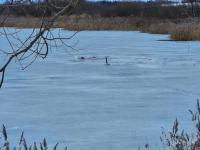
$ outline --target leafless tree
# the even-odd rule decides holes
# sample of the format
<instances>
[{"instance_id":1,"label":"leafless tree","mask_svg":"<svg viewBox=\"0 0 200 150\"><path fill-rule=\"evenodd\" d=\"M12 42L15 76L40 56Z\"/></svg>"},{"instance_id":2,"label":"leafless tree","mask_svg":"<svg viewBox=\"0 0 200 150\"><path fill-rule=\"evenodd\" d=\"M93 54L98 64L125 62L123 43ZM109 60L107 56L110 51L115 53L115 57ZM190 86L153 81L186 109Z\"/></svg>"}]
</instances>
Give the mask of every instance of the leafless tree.
<instances>
[{"instance_id":1,"label":"leafless tree","mask_svg":"<svg viewBox=\"0 0 200 150\"><path fill-rule=\"evenodd\" d=\"M199 4L199 0L182 0L182 3L186 5L186 6L190 8L191 13L188 14L188 17L192 16L190 17L196 17L200 14L198 14Z\"/></svg>"},{"instance_id":2,"label":"leafless tree","mask_svg":"<svg viewBox=\"0 0 200 150\"><path fill-rule=\"evenodd\" d=\"M28 2L32 2L31 0L8 0L4 11L0 13L1 19L0 24L2 28L0 30L0 40L2 39L6 40L10 48L11 49L4 48L3 43L0 44L0 57L1 61L0 70L0 89L4 81L6 71L8 67L12 62L16 62L20 64L21 68L24 69L31 65L36 59L40 57L44 59L47 57L49 50L53 43L55 43L60 40L62 44L66 44L66 40L71 39L77 32L72 35L68 37L63 37L59 34L54 34L52 30L56 21L63 15L71 12L78 4L79 0L44 0L41 5L45 5L45 7L43 15L40 20L40 26L36 28L33 28L31 32L27 35L25 39L20 37L19 32L24 30L17 30L11 29L6 27L6 22L10 15L10 10L16 3L24 4ZM45 11L50 7L56 9L56 13L55 13L48 18ZM62 2L66 5L58 5L58 1ZM41 0L37 1L38 5L41 3Z\"/></svg>"},{"instance_id":3,"label":"leafless tree","mask_svg":"<svg viewBox=\"0 0 200 150\"><path fill-rule=\"evenodd\" d=\"M195 17L196 13L195 12L195 6L196 0L189 0L189 2L191 6L191 12L193 17Z\"/></svg>"}]
</instances>

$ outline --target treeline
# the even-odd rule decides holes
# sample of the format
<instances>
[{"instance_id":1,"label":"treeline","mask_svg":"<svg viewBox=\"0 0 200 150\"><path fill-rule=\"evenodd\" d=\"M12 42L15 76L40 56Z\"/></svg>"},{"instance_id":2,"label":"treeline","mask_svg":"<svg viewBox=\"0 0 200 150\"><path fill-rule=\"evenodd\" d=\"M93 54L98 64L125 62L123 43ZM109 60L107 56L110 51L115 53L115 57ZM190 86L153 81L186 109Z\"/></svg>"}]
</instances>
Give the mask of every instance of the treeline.
<instances>
[{"instance_id":1,"label":"treeline","mask_svg":"<svg viewBox=\"0 0 200 150\"><path fill-rule=\"evenodd\" d=\"M98 15L102 17L125 17L132 16L150 18L161 18L165 19L170 18L182 18L187 17L187 15L184 10L189 11L185 6L180 6L182 5L176 6L170 5L171 3L148 2L108 2L104 1L100 2L91 2L81 1L79 7L77 7L74 11L75 14L85 13L91 15Z\"/></svg>"},{"instance_id":2,"label":"treeline","mask_svg":"<svg viewBox=\"0 0 200 150\"><path fill-rule=\"evenodd\" d=\"M147 2L127 2L111 2L107 1L93 2L89 1L81 0L79 4L70 14L80 15L83 14L87 14L91 16L108 17L125 17L132 16L148 18L169 19L185 18L188 17L193 16L193 11L190 6L191 5L175 5L174 3L170 2L155 2L151 1ZM39 3L40 4L34 2L26 3L18 3L10 5L7 1L6 3L0 5L0 14L4 14L8 13L8 9L9 7L9 12L11 15L22 16L27 16L40 17L44 15L46 16L50 16L58 11L58 10L50 5L49 5L44 1L43 1ZM63 2L56 1L56 5L60 6L64 5ZM200 17L200 14L199 9L196 9L195 15ZM197 8L200 5L196 5Z\"/></svg>"}]
</instances>

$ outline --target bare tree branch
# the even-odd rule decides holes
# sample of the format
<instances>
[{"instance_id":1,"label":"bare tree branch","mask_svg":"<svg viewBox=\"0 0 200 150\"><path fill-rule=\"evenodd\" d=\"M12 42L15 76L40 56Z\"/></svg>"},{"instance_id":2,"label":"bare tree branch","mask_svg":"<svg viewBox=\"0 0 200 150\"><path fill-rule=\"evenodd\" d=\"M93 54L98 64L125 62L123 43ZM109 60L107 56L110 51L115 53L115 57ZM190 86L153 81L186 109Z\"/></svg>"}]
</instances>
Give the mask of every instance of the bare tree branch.
<instances>
[{"instance_id":1,"label":"bare tree branch","mask_svg":"<svg viewBox=\"0 0 200 150\"><path fill-rule=\"evenodd\" d=\"M0 70L1 76L0 85L0 89L2 86L4 81L6 70L10 63L15 59L20 65L22 69L26 69L28 67L39 57L44 58L42 59L46 58L49 52L49 49L51 41L61 41L62 44L71 48L74 48L65 43L64 40L68 40L74 37L77 33L77 32L68 37L61 37L60 35L54 36L54 33L52 33L52 28L54 27L54 23L56 22L59 17L67 13L70 13L78 4L79 0L65 0L65 5L59 6L61 5L57 5L57 1L55 0L47 0L45 3L46 8L43 15L41 19L41 24L39 28L33 28L32 32L28 35L26 39L21 39L19 34L18 31L7 31L4 26L2 29L3 30L0 34L0 37L6 39L11 49L11 52L10 50L0 49L0 52L5 55L6 55L6 59L4 63L1 65ZM5 23L9 15L9 8L14 6L16 3L20 5L21 4L27 3L27 1L23 0L11 0L7 6L8 12L6 16L1 23L1 25ZM51 18L44 16L46 15L46 11L48 6L50 6L57 9L59 11L50 17ZM24 66L22 62L26 60L30 61ZM29 0L28 4L33 2ZM38 5L40 5L40 1L39 0ZM43 4L44 6L44 1Z\"/></svg>"}]
</instances>

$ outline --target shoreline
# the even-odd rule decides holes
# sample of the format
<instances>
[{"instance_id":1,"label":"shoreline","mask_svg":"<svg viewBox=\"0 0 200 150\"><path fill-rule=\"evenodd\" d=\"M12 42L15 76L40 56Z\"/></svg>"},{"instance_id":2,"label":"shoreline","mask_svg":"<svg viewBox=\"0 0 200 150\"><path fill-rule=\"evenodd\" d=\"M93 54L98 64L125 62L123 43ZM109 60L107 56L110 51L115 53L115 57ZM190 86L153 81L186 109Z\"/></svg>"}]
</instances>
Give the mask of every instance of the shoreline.
<instances>
[{"instance_id":1,"label":"shoreline","mask_svg":"<svg viewBox=\"0 0 200 150\"><path fill-rule=\"evenodd\" d=\"M92 16L85 14L80 15L62 16L54 23L54 28L61 28L72 31L72 30L77 31L133 31L137 31L146 33L157 34L169 34L169 41L200 41L200 23L198 18L191 18L176 20L170 20L142 18L130 16L131 17L111 17L107 18L98 16ZM39 28L41 25L41 18L27 17L18 17L12 16L7 18L6 22L0 25L0 27L5 27L26 28ZM2 16L0 16L1 23L4 17Z\"/></svg>"}]
</instances>

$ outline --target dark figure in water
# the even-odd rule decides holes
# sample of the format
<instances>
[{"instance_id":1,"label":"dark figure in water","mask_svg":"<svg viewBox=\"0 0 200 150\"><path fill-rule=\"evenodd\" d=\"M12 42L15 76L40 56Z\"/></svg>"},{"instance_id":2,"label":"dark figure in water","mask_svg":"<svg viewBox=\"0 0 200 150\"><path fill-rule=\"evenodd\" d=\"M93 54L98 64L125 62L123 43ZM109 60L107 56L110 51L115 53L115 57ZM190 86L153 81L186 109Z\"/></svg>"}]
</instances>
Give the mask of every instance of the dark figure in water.
<instances>
[{"instance_id":1,"label":"dark figure in water","mask_svg":"<svg viewBox=\"0 0 200 150\"><path fill-rule=\"evenodd\" d=\"M105 57L106 61L106 65L110 65L108 62L108 56Z\"/></svg>"},{"instance_id":2,"label":"dark figure in water","mask_svg":"<svg viewBox=\"0 0 200 150\"><path fill-rule=\"evenodd\" d=\"M86 57L82 56L77 59L86 60L84 59L90 60L94 60L98 58L94 56L90 57Z\"/></svg>"},{"instance_id":3,"label":"dark figure in water","mask_svg":"<svg viewBox=\"0 0 200 150\"><path fill-rule=\"evenodd\" d=\"M86 58L82 56L78 58L84 60Z\"/></svg>"}]
</instances>

